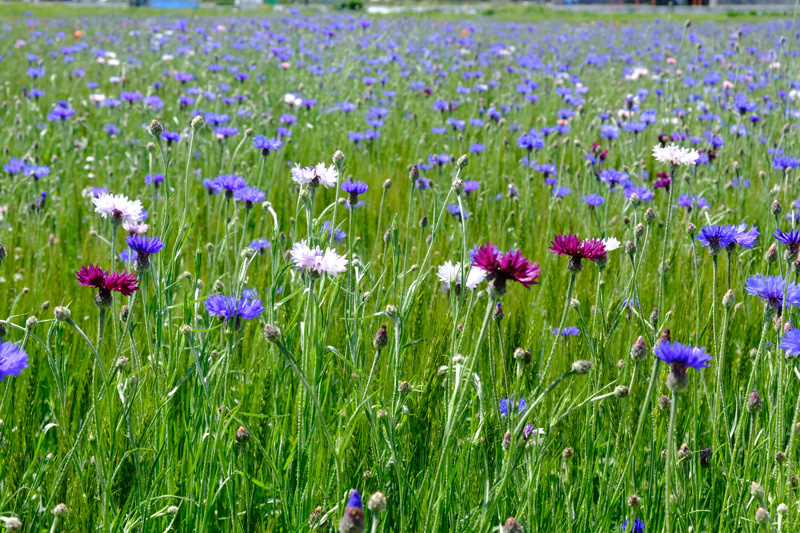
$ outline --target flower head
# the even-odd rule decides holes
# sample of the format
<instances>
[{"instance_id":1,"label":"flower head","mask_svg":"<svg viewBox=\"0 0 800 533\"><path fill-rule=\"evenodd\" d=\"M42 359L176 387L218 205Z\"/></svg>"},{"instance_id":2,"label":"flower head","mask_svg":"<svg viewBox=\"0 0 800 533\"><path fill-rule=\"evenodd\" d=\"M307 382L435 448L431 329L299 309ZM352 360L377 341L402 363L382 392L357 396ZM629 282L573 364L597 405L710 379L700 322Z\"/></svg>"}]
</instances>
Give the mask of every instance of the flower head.
<instances>
[{"instance_id":1,"label":"flower head","mask_svg":"<svg viewBox=\"0 0 800 533\"><path fill-rule=\"evenodd\" d=\"M460 263L453 264L452 262L448 261L438 267L437 276L448 290L452 283L461 284L462 267ZM467 280L466 285L468 289L474 289L486 278L486 272L478 267L470 266L467 270Z\"/></svg>"},{"instance_id":2,"label":"flower head","mask_svg":"<svg viewBox=\"0 0 800 533\"><path fill-rule=\"evenodd\" d=\"M358 196L365 193L370 188L367 184L361 181L354 181L351 179L349 179L341 184L341 189L349 194L349 198L348 200L351 205L354 205L358 203Z\"/></svg>"},{"instance_id":3,"label":"flower head","mask_svg":"<svg viewBox=\"0 0 800 533\"><path fill-rule=\"evenodd\" d=\"M777 346L786 351L789 356L797 357L800 353L800 330L792 328L784 336L780 338L781 343Z\"/></svg>"},{"instance_id":4,"label":"flower head","mask_svg":"<svg viewBox=\"0 0 800 533\"><path fill-rule=\"evenodd\" d=\"M145 235L126 236L126 242L130 248L136 254L136 263L135 267L137 271L142 272L149 270L150 265L149 260L149 256L162 250L165 245L158 237L148 237Z\"/></svg>"},{"instance_id":5,"label":"flower head","mask_svg":"<svg viewBox=\"0 0 800 533\"><path fill-rule=\"evenodd\" d=\"M308 246L306 240L294 244L289 253L296 267L307 272L313 276L319 276L324 273L334 276L346 271L347 261L344 257L337 254L335 250L328 248L323 252L318 246L312 249Z\"/></svg>"},{"instance_id":6,"label":"flower head","mask_svg":"<svg viewBox=\"0 0 800 533\"><path fill-rule=\"evenodd\" d=\"M535 284L540 274L539 264L530 262L519 250L513 250L504 255L491 243L486 242L473 256L473 265L485 271L490 282L490 287L500 295L504 294L506 290L506 282L510 280L520 282L526 289Z\"/></svg>"},{"instance_id":7,"label":"flower head","mask_svg":"<svg viewBox=\"0 0 800 533\"><path fill-rule=\"evenodd\" d=\"M747 229L748 225L743 222L738 225L731 225L730 227L733 233L735 244L743 248L751 249L757 245L757 238L760 234L758 230L757 226L752 226L749 230Z\"/></svg>"},{"instance_id":8,"label":"flower head","mask_svg":"<svg viewBox=\"0 0 800 533\"><path fill-rule=\"evenodd\" d=\"M339 177L337 170L333 165L327 166L323 163L319 163L314 167L301 168L298 163L291 169L292 180L301 185L306 184L315 187L322 185L326 188L335 186Z\"/></svg>"},{"instance_id":9,"label":"flower head","mask_svg":"<svg viewBox=\"0 0 800 533\"><path fill-rule=\"evenodd\" d=\"M251 209L253 205L259 202L263 202L265 199L265 193L259 189L250 187L245 187L234 191L234 198L239 201L243 202L246 209Z\"/></svg>"},{"instance_id":10,"label":"flower head","mask_svg":"<svg viewBox=\"0 0 800 533\"><path fill-rule=\"evenodd\" d=\"M498 405L500 412L501 418L506 418L513 409L515 403L512 396L508 398L503 398L499 401ZM516 405L517 405L517 413L520 414L524 413L527 409L526 401L525 398L520 398Z\"/></svg>"},{"instance_id":11,"label":"flower head","mask_svg":"<svg viewBox=\"0 0 800 533\"><path fill-rule=\"evenodd\" d=\"M229 320L239 318L246 320L251 320L257 318L264 310L262 302L257 298L237 298L232 295L227 296L220 294L213 294L206 299L205 304L206 311L211 315L222 319Z\"/></svg>"},{"instance_id":12,"label":"flower head","mask_svg":"<svg viewBox=\"0 0 800 533\"><path fill-rule=\"evenodd\" d=\"M217 176L214 180L214 184L217 190L224 191L226 198L233 198L235 191L245 188L247 185L245 179L240 176L232 174L224 174Z\"/></svg>"},{"instance_id":13,"label":"flower head","mask_svg":"<svg viewBox=\"0 0 800 533\"><path fill-rule=\"evenodd\" d=\"M604 266L607 256L607 250L603 242L598 239L588 239L580 240L573 234L562 235L555 236L549 249L553 253L560 255L567 255L571 257L568 268L571 272L577 273L582 269L581 260L586 259Z\"/></svg>"},{"instance_id":14,"label":"flower head","mask_svg":"<svg viewBox=\"0 0 800 533\"><path fill-rule=\"evenodd\" d=\"M703 247L708 247L710 255L718 255L723 249L736 242L735 237L736 235L731 226L721 225L704 226L696 237Z\"/></svg>"},{"instance_id":15,"label":"flower head","mask_svg":"<svg viewBox=\"0 0 800 533\"><path fill-rule=\"evenodd\" d=\"M350 494L347 505L341 518L338 525L339 533L362 533L364 530L364 517L362 499L358 491L354 488Z\"/></svg>"},{"instance_id":16,"label":"flower head","mask_svg":"<svg viewBox=\"0 0 800 533\"><path fill-rule=\"evenodd\" d=\"M28 367L28 356L25 350L9 341L5 341L0 346L0 381L4 381L7 376L19 376L22 370Z\"/></svg>"},{"instance_id":17,"label":"flower head","mask_svg":"<svg viewBox=\"0 0 800 533\"><path fill-rule=\"evenodd\" d=\"M785 254L786 259L793 262L797 257L800 250L800 228L793 228L788 232L784 233L780 228L777 228L773 235L776 240L782 244L786 245L787 247Z\"/></svg>"},{"instance_id":18,"label":"flower head","mask_svg":"<svg viewBox=\"0 0 800 533\"><path fill-rule=\"evenodd\" d=\"M765 310L768 312L776 312L780 313L784 305L783 295L785 282L783 278L779 276L764 276L760 273L747 279L746 289L749 294L758 296L765 301ZM786 288L786 303L796 306L800 306L800 287L790 282Z\"/></svg>"},{"instance_id":19,"label":"flower head","mask_svg":"<svg viewBox=\"0 0 800 533\"><path fill-rule=\"evenodd\" d=\"M283 143L281 140L274 137L269 139L262 135L256 135L252 141L253 146L261 151L262 156L267 157L271 151L276 151L282 147Z\"/></svg>"},{"instance_id":20,"label":"flower head","mask_svg":"<svg viewBox=\"0 0 800 533\"><path fill-rule=\"evenodd\" d=\"M682 165L691 166L695 165L696 161L700 156L697 150L679 147L673 143L669 146L664 147L657 145L653 147L653 155L656 160L662 163L668 164L671 168L676 168Z\"/></svg>"},{"instance_id":21,"label":"flower head","mask_svg":"<svg viewBox=\"0 0 800 533\"><path fill-rule=\"evenodd\" d=\"M119 292L125 296L129 296L138 289L136 275L132 272L118 272L110 273L90 263L88 266L84 266L76 272L77 278L80 285L96 288L99 291L94 301L98 307L105 308L110 306L112 302L111 297L111 291Z\"/></svg>"},{"instance_id":22,"label":"flower head","mask_svg":"<svg viewBox=\"0 0 800 533\"><path fill-rule=\"evenodd\" d=\"M143 207L139 200L129 200L124 194L116 195L105 193L96 198L91 199L95 207L95 211L104 218L111 218L112 224L121 225L126 222L134 222L142 220Z\"/></svg>"},{"instance_id":23,"label":"flower head","mask_svg":"<svg viewBox=\"0 0 800 533\"><path fill-rule=\"evenodd\" d=\"M688 387L688 378L686 375L686 370L691 367L697 370L711 366L707 363L712 359L710 355L706 353L704 348L700 347L694 347L665 339L663 342L659 343L655 349L656 356L664 362L671 365L671 371L667 379L667 385L669 389L675 392L684 392Z\"/></svg>"}]
</instances>

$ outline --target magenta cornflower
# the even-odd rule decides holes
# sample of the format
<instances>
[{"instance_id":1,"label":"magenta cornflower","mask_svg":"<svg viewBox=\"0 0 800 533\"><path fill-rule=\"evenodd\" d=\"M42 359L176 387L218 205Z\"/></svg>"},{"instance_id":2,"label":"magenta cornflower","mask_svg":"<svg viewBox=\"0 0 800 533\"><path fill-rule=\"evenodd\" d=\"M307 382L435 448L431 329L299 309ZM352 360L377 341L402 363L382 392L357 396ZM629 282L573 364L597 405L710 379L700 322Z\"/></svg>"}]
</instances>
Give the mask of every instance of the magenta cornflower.
<instances>
[{"instance_id":1,"label":"magenta cornflower","mask_svg":"<svg viewBox=\"0 0 800 533\"><path fill-rule=\"evenodd\" d=\"M576 236L572 234L565 235L557 235L551 243L550 252L560 255L566 255L571 257L570 262L568 264L568 270L573 273L579 273L582 269L582 259L586 259L596 263L600 266L603 266L607 260L607 251L602 241L598 239L585 239L581 240Z\"/></svg>"},{"instance_id":2,"label":"magenta cornflower","mask_svg":"<svg viewBox=\"0 0 800 533\"><path fill-rule=\"evenodd\" d=\"M526 289L537 283L537 279L540 275L540 269L538 264L530 261L518 250L512 250L505 254L499 252L494 244L486 242L473 256L473 266L480 268L486 272L490 288L497 294L501 296L506 293L506 285L508 280L520 282Z\"/></svg>"},{"instance_id":3,"label":"magenta cornflower","mask_svg":"<svg viewBox=\"0 0 800 533\"><path fill-rule=\"evenodd\" d=\"M80 285L96 288L98 292L94 303L101 308L111 307L112 299L111 291L119 292L125 296L129 296L138 289L136 274L132 272L116 272L110 273L90 263L88 266L82 266L80 270L76 271L77 279Z\"/></svg>"}]
</instances>

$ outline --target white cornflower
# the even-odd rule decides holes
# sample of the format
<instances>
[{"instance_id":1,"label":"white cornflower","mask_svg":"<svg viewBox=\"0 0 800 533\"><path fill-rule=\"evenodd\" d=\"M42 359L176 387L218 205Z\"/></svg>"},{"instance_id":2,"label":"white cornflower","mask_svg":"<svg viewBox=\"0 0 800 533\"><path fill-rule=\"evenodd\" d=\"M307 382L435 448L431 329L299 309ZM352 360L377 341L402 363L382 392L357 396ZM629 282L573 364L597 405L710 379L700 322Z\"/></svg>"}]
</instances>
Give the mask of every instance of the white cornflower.
<instances>
[{"instance_id":1,"label":"white cornflower","mask_svg":"<svg viewBox=\"0 0 800 533\"><path fill-rule=\"evenodd\" d=\"M112 223L120 225L126 222L135 222L143 219L143 208L140 200L130 200L123 194L116 195L105 193L92 200L95 206L95 211L104 218L111 218Z\"/></svg>"},{"instance_id":2,"label":"white cornflower","mask_svg":"<svg viewBox=\"0 0 800 533\"><path fill-rule=\"evenodd\" d=\"M653 157L660 162L665 163L673 167L678 167L682 165L693 166L699 157L698 150L683 148L678 146L673 143L670 146L664 147L657 145L653 147Z\"/></svg>"},{"instance_id":3,"label":"white cornflower","mask_svg":"<svg viewBox=\"0 0 800 533\"><path fill-rule=\"evenodd\" d=\"M298 269L304 270L313 275L320 275L324 272L335 277L346 270L347 260L328 247L324 253L318 246L312 249L307 244L306 240L302 240L301 242L295 243L290 253L291 258Z\"/></svg>"},{"instance_id":4,"label":"white cornflower","mask_svg":"<svg viewBox=\"0 0 800 533\"><path fill-rule=\"evenodd\" d=\"M461 271L461 263L454 264L447 260L444 264L440 265L437 272L437 276L447 289L453 283L460 283ZM486 272L479 268L472 266L468 269L466 286L470 289L474 289L486 278Z\"/></svg>"},{"instance_id":5,"label":"white cornflower","mask_svg":"<svg viewBox=\"0 0 800 533\"><path fill-rule=\"evenodd\" d=\"M613 237L608 237L602 240L603 244L607 252L615 250L621 247L621 243L617 238Z\"/></svg>"},{"instance_id":6,"label":"white cornflower","mask_svg":"<svg viewBox=\"0 0 800 533\"><path fill-rule=\"evenodd\" d=\"M299 184L307 184L313 187L322 185L327 188L335 187L338 179L338 173L333 165L327 166L323 163L319 163L314 167L308 167L302 168L298 163L291 170L292 180Z\"/></svg>"},{"instance_id":7,"label":"white cornflower","mask_svg":"<svg viewBox=\"0 0 800 533\"><path fill-rule=\"evenodd\" d=\"M141 235L146 233L149 227L146 223L131 220L123 221L122 228L132 236L137 235Z\"/></svg>"}]
</instances>

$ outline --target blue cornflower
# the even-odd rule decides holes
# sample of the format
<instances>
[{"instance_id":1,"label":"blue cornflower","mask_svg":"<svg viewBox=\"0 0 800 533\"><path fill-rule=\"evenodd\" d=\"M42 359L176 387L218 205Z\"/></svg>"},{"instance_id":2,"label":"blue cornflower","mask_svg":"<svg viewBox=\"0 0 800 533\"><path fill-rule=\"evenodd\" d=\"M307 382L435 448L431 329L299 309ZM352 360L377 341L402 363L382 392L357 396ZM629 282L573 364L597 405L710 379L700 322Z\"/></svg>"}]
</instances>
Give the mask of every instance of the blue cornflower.
<instances>
[{"instance_id":1,"label":"blue cornflower","mask_svg":"<svg viewBox=\"0 0 800 533\"><path fill-rule=\"evenodd\" d=\"M651 190L646 187L642 186L634 186L629 184L624 190L624 194L627 199L632 201L632 196L635 194L638 198L638 202L647 202L653 199L653 194Z\"/></svg>"},{"instance_id":2,"label":"blue cornflower","mask_svg":"<svg viewBox=\"0 0 800 533\"><path fill-rule=\"evenodd\" d=\"M471 145L470 144L469 151L473 153L479 153L483 152L486 148L485 144L479 143L475 143Z\"/></svg>"},{"instance_id":3,"label":"blue cornflower","mask_svg":"<svg viewBox=\"0 0 800 533\"><path fill-rule=\"evenodd\" d=\"M347 235L347 233L340 229L332 229L330 221L324 221L322 229L323 233L333 237L336 242L343 242Z\"/></svg>"},{"instance_id":4,"label":"blue cornflower","mask_svg":"<svg viewBox=\"0 0 800 533\"><path fill-rule=\"evenodd\" d=\"M447 210L460 221L461 220L468 217L468 213L463 213L460 208L458 203L454 203L456 204L451 204L447 206Z\"/></svg>"},{"instance_id":5,"label":"blue cornflower","mask_svg":"<svg viewBox=\"0 0 800 533\"><path fill-rule=\"evenodd\" d=\"M205 178L202 183L210 195L215 195L221 193L223 189L216 181L211 179Z\"/></svg>"},{"instance_id":6,"label":"blue cornflower","mask_svg":"<svg viewBox=\"0 0 800 533\"><path fill-rule=\"evenodd\" d=\"M776 169L780 169L784 170L791 168L796 168L798 165L798 159L794 157L782 156L775 156L773 159L773 167Z\"/></svg>"},{"instance_id":7,"label":"blue cornflower","mask_svg":"<svg viewBox=\"0 0 800 533\"><path fill-rule=\"evenodd\" d=\"M246 209L251 209L255 203L264 201L265 197L265 193L257 188L246 187L235 190L234 194L234 198L239 201L243 202Z\"/></svg>"},{"instance_id":8,"label":"blue cornflower","mask_svg":"<svg viewBox=\"0 0 800 533\"><path fill-rule=\"evenodd\" d=\"M575 336L579 335L580 331L577 327L573 326L568 326L560 330L557 328L553 328L552 333L556 336L560 335L565 337L568 336Z\"/></svg>"},{"instance_id":9,"label":"blue cornflower","mask_svg":"<svg viewBox=\"0 0 800 533\"><path fill-rule=\"evenodd\" d=\"M150 174L146 175L144 180L147 185L153 184L157 188L159 183L165 182L165 176L159 172L155 174Z\"/></svg>"},{"instance_id":10,"label":"blue cornflower","mask_svg":"<svg viewBox=\"0 0 800 533\"><path fill-rule=\"evenodd\" d=\"M625 186L631 182L627 173L621 172L614 169L604 169L599 174L599 179L608 185L610 191L614 191L619 185Z\"/></svg>"},{"instance_id":11,"label":"blue cornflower","mask_svg":"<svg viewBox=\"0 0 800 533\"><path fill-rule=\"evenodd\" d=\"M606 199L602 196L593 194L590 194L583 197L584 202L591 208L593 208L604 204Z\"/></svg>"},{"instance_id":12,"label":"blue cornflower","mask_svg":"<svg viewBox=\"0 0 800 533\"><path fill-rule=\"evenodd\" d=\"M751 249L757 245L757 238L760 234L758 230L757 226L752 226L748 231L747 226L744 222L738 225L731 225L730 227L733 233L735 244L743 248ZM733 245L729 245L729 250L732 249Z\"/></svg>"},{"instance_id":13,"label":"blue cornflower","mask_svg":"<svg viewBox=\"0 0 800 533\"><path fill-rule=\"evenodd\" d=\"M517 140L517 146L521 148L525 148L529 152L535 149L540 149L544 147L544 139L536 133L526 133L519 136Z\"/></svg>"},{"instance_id":14,"label":"blue cornflower","mask_svg":"<svg viewBox=\"0 0 800 533\"><path fill-rule=\"evenodd\" d=\"M690 212L695 206L700 209L710 209L710 204L702 197L694 195L686 195L684 194L679 196L678 202L678 206L685 208Z\"/></svg>"},{"instance_id":15,"label":"blue cornflower","mask_svg":"<svg viewBox=\"0 0 800 533\"><path fill-rule=\"evenodd\" d=\"M249 247L259 253L263 255L266 251L266 249L271 247L271 242L263 238L257 238L250 243Z\"/></svg>"},{"instance_id":16,"label":"blue cornflower","mask_svg":"<svg viewBox=\"0 0 800 533\"><path fill-rule=\"evenodd\" d=\"M123 263L130 263L136 261L138 255L136 251L126 249L120 252L120 261Z\"/></svg>"},{"instance_id":17,"label":"blue cornflower","mask_svg":"<svg viewBox=\"0 0 800 533\"><path fill-rule=\"evenodd\" d=\"M693 347L689 345L684 345L676 341L665 340L658 345L655 349L655 355L664 362L671 365L671 371L667 378L667 387L674 392L679 393L684 392L688 387L688 378L685 371L690 367L698 370L710 366L707 362L712 359L710 355L706 353L704 348L700 347Z\"/></svg>"},{"instance_id":18,"label":"blue cornflower","mask_svg":"<svg viewBox=\"0 0 800 533\"><path fill-rule=\"evenodd\" d=\"M149 255L157 253L163 249L165 245L158 237L149 237L145 235L134 235L126 237L126 242L131 250L137 254L136 257L135 270L141 272L145 272L150 269Z\"/></svg>"},{"instance_id":19,"label":"blue cornflower","mask_svg":"<svg viewBox=\"0 0 800 533\"><path fill-rule=\"evenodd\" d=\"M510 410L512 410L514 406L514 401L512 397L501 399L498 404L500 412L501 418L506 418L509 414ZM524 413L527 409L526 402L525 398L520 398L517 404L517 410L518 414Z\"/></svg>"},{"instance_id":20,"label":"blue cornflower","mask_svg":"<svg viewBox=\"0 0 800 533\"><path fill-rule=\"evenodd\" d=\"M800 249L800 229L796 228L791 229L789 232L785 233L779 228L777 228L773 235L776 240L782 244L786 245L787 247L785 254L786 259L793 261L797 258L798 252Z\"/></svg>"},{"instance_id":21,"label":"blue cornflower","mask_svg":"<svg viewBox=\"0 0 800 533\"><path fill-rule=\"evenodd\" d=\"M274 137L269 139L262 135L256 135L252 143L254 147L261 150L262 156L267 157L271 151L276 151L282 147L283 143L281 140Z\"/></svg>"},{"instance_id":22,"label":"blue cornflower","mask_svg":"<svg viewBox=\"0 0 800 533\"><path fill-rule=\"evenodd\" d=\"M780 338L781 342L778 347L784 350L786 350L787 354L795 357L800 355L800 330L793 328L786 333L785 336Z\"/></svg>"},{"instance_id":23,"label":"blue cornflower","mask_svg":"<svg viewBox=\"0 0 800 533\"><path fill-rule=\"evenodd\" d=\"M353 205L358 204L358 196L367 192L369 186L365 183L361 181L354 181L349 179L341 184L341 189L349 194L348 204Z\"/></svg>"},{"instance_id":24,"label":"blue cornflower","mask_svg":"<svg viewBox=\"0 0 800 533\"><path fill-rule=\"evenodd\" d=\"M238 128L236 127L223 126L219 126L214 129L215 136L216 135L218 140L222 140L228 137L238 135Z\"/></svg>"},{"instance_id":25,"label":"blue cornflower","mask_svg":"<svg viewBox=\"0 0 800 533\"><path fill-rule=\"evenodd\" d=\"M247 186L245 179L240 176L232 174L224 174L216 177L214 181L217 187L224 190L226 198L231 198L234 196L234 192Z\"/></svg>"},{"instance_id":26,"label":"blue cornflower","mask_svg":"<svg viewBox=\"0 0 800 533\"><path fill-rule=\"evenodd\" d=\"M709 252L712 256L720 254L721 250L736 242L735 237L735 232L731 226L719 225L704 226L696 237L703 247L709 247Z\"/></svg>"},{"instance_id":27,"label":"blue cornflower","mask_svg":"<svg viewBox=\"0 0 800 533\"><path fill-rule=\"evenodd\" d=\"M765 301L765 310L771 312L776 311L780 312L783 307L784 284L786 283L782 277L778 276L764 276L760 273L747 279L746 289L749 294L758 296ZM786 288L786 303L796 306L800 306L800 287L790 282Z\"/></svg>"},{"instance_id":28,"label":"blue cornflower","mask_svg":"<svg viewBox=\"0 0 800 533\"><path fill-rule=\"evenodd\" d=\"M220 294L212 294L205 302L205 308L211 316L215 316L221 319L229 320L233 318L242 318L246 320L251 320L259 316L264 309L262 302L258 299L237 299L234 295L227 296Z\"/></svg>"},{"instance_id":29,"label":"blue cornflower","mask_svg":"<svg viewBox=\"0 0 800 533\"><path fill-rule=\"evenodd\" d=\"M557 184L553 189L552 193L554 195L552 196L563 197L571 194L571 188L559 186Z\"/></svg>"},{"instance_id":30,"label":"blue cornflower","mask_svg":"<svg viewBox=\"0 0 800 533\"><path fill-rule=\"evenodd\" d=\"M480 185L478 181L472 180L468 180L464 182L464 187L463 191L468 197L470 193L477 190L478 189Z\"/></svg>"},{"instance_id":31,"label":"blue cornflower","mask_svg":"<svg viewBox=\"0 0 800 533\"><path fill-rule=\"evenodd\" d=\"M557 173L557 168L555 164L549 163L545 163L543 164L539 164L535 165L534 170L537 172L543 173L545 177L552 175Z\"/></svg>"},{"instance_id":32,"label":"blue cornflower","mask_svg":"<svg viewBox=\"0 0 800 533\"><path fill-rule=\"evenodd\" d=\"M28 356L24 349L19 346L9 341L5 341L0 346L0 381L4 381L7 376L19 376L22 370L28 367Z\"/></svg>"},{"instance_id":33,"label":"blue cornflower","mask_svg":"<svg viewBox=\"0 0 800 533\"><path fill-rule=\"evenodd\" d=\"M645 526L643 521L637 518L633 520L631 527L630 533L644 533ZM630 520L626 519L621 526L621 530L626 533L628 532L628 526Z\"/></svg>"}]
</instances>

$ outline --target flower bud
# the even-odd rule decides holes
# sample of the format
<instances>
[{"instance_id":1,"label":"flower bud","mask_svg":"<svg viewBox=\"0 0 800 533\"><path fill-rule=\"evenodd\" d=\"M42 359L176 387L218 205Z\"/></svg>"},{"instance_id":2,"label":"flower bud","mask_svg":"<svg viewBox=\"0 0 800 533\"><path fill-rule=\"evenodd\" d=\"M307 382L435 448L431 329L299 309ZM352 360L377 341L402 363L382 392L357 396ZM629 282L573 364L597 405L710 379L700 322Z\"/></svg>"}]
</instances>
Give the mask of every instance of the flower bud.
<instances>
[{"instance_id":1,"label":"flower bud","mask_svg":"<svg viewBox=\"0 0 800 533\"><path fill-rule=\"evenodd\" d=\"M193 118L191 122L191 126L193 130L196 130L204 126L204 119L199 115Z\"/></svg>"},{"instance_id":2,"label":"flower bud","mask_svg":"<svg viewBox=\"0 0 800 533\"><path fill-rule=\"evenodd\" d=\"M574 456L574 452L572 448L570 447L566 447L562 452L562 458L565 460L571 460Z\"/></svg>"},{"instance_id":3,"label":"flower bud","mask_svg":"<svg viewBox=\"0 0 800 533\"><path fill-rule=\"evenodd\" d=\"M252 438L248 430L242 426L241 426L236 430L235 441L238 444L246 444Z\"/></svg>"},{"instance_id":4,"label":"flower bud","mask_svg":"<svg viewBox=\"0 0 800 533\"><path fill-rule=\"evenodd\" d=\"M513 517L509 517L506 521L502 529L502 533L524 533L524 529L522 525Z\"/></svg>"},{"instance_id":5,"label":"flower bud","mask_svg":"<svg viewBox=\"0 0 800 533\"><path fill-rule=\"evenodd\" d=\"M678 462L686 459L690 457L691 455L691 451L686 444L682 444L678 450L677 455Z\"/></svg>"},{"instance_id":6,"label":"flower bud","mask_svg":"<svg viewBox=\"0 0 800 533\"><path fill-rule=\"evenodd\" d=\"M659 399L659 407L662 411L666 411L670 409L671 405L671 400L668 396L664 395L662 395Z\"/></svg>"},{"instance_id":7,"label":"flower bud","mask_svg":"<svg viewBox=\"0 0 800 533\"><path fill-rule=\"evenodd\" d=\"M777 451L775 455L775 462L780 465L785 463L788 459L785 453L781 451Z\"/></svg>"},{"instance_id":8,"label":"flower bud","mask_svg":"<svg viewBox=\"0 0 800 533\"><path fill-rule=\"evenodd\" d=\"M591 370L592 364L591 362L584 360L578 360L573 362L571 368L572 372L578 375L585 375Z\"/></svg>"},{"instance_id":9,"label":"flower bud","mask_svg":"<svg viewBox=\"0 0 800 533\"><path fill-rule=\"evenodd\" d=\"M772 244L768 250L765 255L765 261L769 264L775 263L778 259L778 252L775 244Z\"/></svg>"},{"instance_id":10,"label":"flower bud","mask_svg":"<svg viewBox=\"0 0 800 533\"><path fill-rule=\"evenodd\" d=\"M646 358L647 354L646 345L644 340L642 336L639 336L632 346L631 351L631 359L636 362L642 361Z\"/></svg>"},{"instance_id":11,"label":"flower bud","mask_svg":"<svg viewBox=\"0 0 800 533\"><path fill-rule=\"evenodd\" d=\"M652 223L655 220L656 216L654 211L652 208L648 208L645 212L644 216L645 220L648 224Z\"/></svg>"},{"instance_id":12,"label":"flower bud","mask_svg":"<svg viewBox=\"0 0 800 533\"><path fill-rule=\"evenodd\" d=\"M375 512L382 512L386 510L387 504L386 498L383 493L378 491L372 494L369 499L367 506L370 511Z\"/></svg>"},{"instance_id":13,"label":"flower bud","mask_svg":"<svg viewBox=\"0 0 800 533\"><path fill-rule=\"evenodd\" d=\"M752 482L749 489L750 495L754 498L763 499L765 495L765 491L761 485L755 482Z\"/></svg>"},{"instance_id":14,"label":"flower bud","mask_svg":"<svg viewBox=\"0 0 800 533\"><path fill-rule=\"evenodd\" d=\"M627 500L627 503L630 508L635 510L640 508L642 504L642 500L640 496L634 494L630 496L629 496Z\"/></svg>"},{"instance_id":15,"label":"flower bud","mask_svg":"<svg viewBox=\"0 0 800 533\"><path fill-rule=\"evenodd\" d=\"M462 154L457 161L457 167L462 170L468 166L469 162L469 156L466 154Z\"/></svg>"},{"instance_id":16,"label":"flower bud","mask_svg":"<svg viewBox=\"0 0 800 533\"><path fill-rule=\"evenodd\" d=\"M54 316L57 321L61 322L65 322L71 318L71 312L69 308L61 306L57 306L54 310Z\"/></svg>"},{"instance_id":17,"label":"flower bud","mask_svg":"<svg viewBox=\"0 0 800 533\"><path fill-rule=\"evenodd\" d=\"M337 149L334 153L332 157L333 163L338 166L340 166L344 163L346 159L344 153Z\"/></svg>"},{"instance_id":18,"label":"flower bud","mask_svg":"<svg viewBox=\"0 0 800 533\"><path fill-rule=\"evenodd\" d=\"M120 321L124 323L128 320L130 314L130 310L129 306L125 305L123 305L120 310L119 317Z\"/></svg>"},{"instance_id":19,"label":"flower bud","mask_svg":"<svg viewBox=\"0 0 800 533\"><path fill-rule=\"evenodd\" d=\"M746 402L746 411L753 413L758 413L762 408L763 404L762 400L755 389L749 396Z\"/></svg>"},{"instance_id":20,"label":"flower bud","mask_svg":"<svg viewBox=\"0 0 800 533\"><path fill-rule=\"evenodd\" d=\"M54 507L53 512L54 516L58 518L66 517L67 516L69 511L67 507L64 503L60 503Z\"/></svg>"},{"instance_id":21,"label":"flower bud","mask_svg":"<svg viewBox=\"0 0 800 533\"><path fill-rule=\"evenodd\" d=\"M755 516L755 520L758 524L763 525L768 524L770 520L770 516L767 510L761 507L756 510Z\"/></svg>"},{"instance_id":22,"label":"flower bud","mask_svg":"<svg viewBox=\"0 0 800 533\"><path fill-rule=\"evenodd\" d=\"M409 172L409 178L412 182L413 183L417 181L419 179L420 175L419 169L417 165L414 165Z\"/></svg>"},{"instance_id":23,"label":"flower bud","mask_svg":"<svg viewBox=\"0 0 800 533\"><path fill-rule=\"evenodd\" d=\"M729 289L725 294L722 299L722 303L723 305L726 309L730 309L735 303L735 298L732 290Z\"/></svg>"},{"instance_id":24,"label":"flower bud","mask_svg":"<svg viewBox=\"0 0 800 533\"><path fill-rule=\"evenodd\" d=\"M690 222L686 226L686 232L691 236L692 236L696 235L697 231L697 229L696 225Z\"/></svg>"},{"instance_id":25,"label":"flower bud","mask_svg":"<svg viewBox=\"0 0 800 533\"><path fill-rule=\"evenodd\" d=\"M160 138L163 132L163 127L160 122L156 120L152 120L149 127L149 133L158 140Z\"/></svg>"},{"instance_id":26,"label":"flower bud","mask_svg":"<svg viewBox=\"0 0 800 533\"><path fill-rule=\"evenodd\" d=\"M267 341L271 343L277 343L281 341L281 333L280 329L275 326L271 324L266 324L264 327L264 335Z\"/></svg>"},{"instance_id":27,"label":"flower bud","mask_svg":"<svg viewBox=\"0 0 800 533\"><path fill-rule=\"evenodd\" d=\"M30 331L34 330L38 324L38 318L34 316L30 316L26 321L26 328L29 332Z\"/></svg>"},{"instance_id":28,"label":"flower bud","mask_svg":"<svg viewBox=\"0 0 800 533\"><path fill-rule=\"evenodd\" d=\"M614 392L614 396L618 398L622 398L627 397L629 393L629 389L628 387L623 385L620 385L615 388Z\"/></svg>"},{"instance_id":29,"label":"flower bud","mask_svg":"<svg viewBox=\"0 0 800 533\"><path fill-rule=\"evenodd\" d=\"M782 208L780 203L778 200L774 200L772 204L770 209L771 213L775 216L779 216L782 211Z\"/></svg>"},{"instance_id":30,"label":"flower bud","mask_svg":"<svg viewBox=\"0 0 800 533\"><path fill-rule=\"evenodd\" d=\"M376 349L380 350L384 348L388 345L388 339L387 328L385 324L383 324L376 333L373 340L373 345Z\"/></svg>"},{"instance_id":31,"label":"flower bud","mask_svg":"<svg viewBox=\"0 0 800 533\"><path fill-rule=\"evenodd\" d=\"M776 511L778 515L782 517L786 517L788 514L789 510L788 506L784 503L782 503L777 506Z\"/></svg>"}]
</instances>

